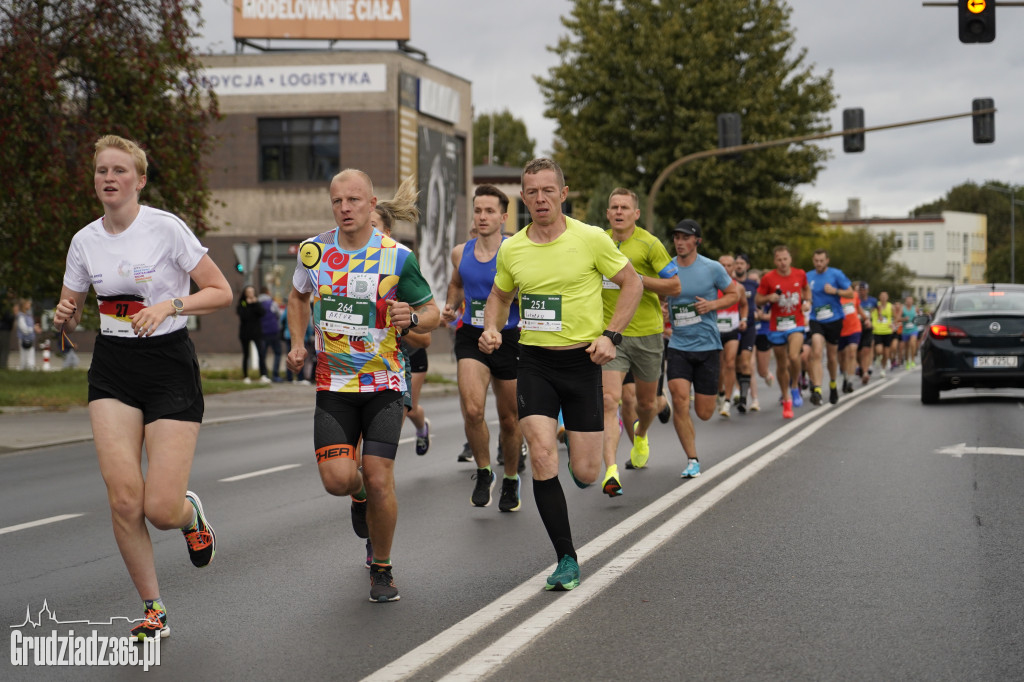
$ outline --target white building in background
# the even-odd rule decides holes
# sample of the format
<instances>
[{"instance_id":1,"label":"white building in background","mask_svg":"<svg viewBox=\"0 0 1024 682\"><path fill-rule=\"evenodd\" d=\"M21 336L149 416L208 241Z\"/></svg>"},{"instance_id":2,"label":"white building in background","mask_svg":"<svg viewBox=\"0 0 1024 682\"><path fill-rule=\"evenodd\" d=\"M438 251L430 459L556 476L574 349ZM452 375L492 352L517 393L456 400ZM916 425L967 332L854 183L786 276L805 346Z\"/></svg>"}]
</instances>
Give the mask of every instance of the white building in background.
<instances>
[{"instance_id":1,"label":"white building in background","mask_svg":"<svg viewBox=\"0 0 1024 682\"><path fill-rule=\"evenodd\" d=\"M943 290L953 284L986 282L987 254L987 215L950 211L944 211L939 215L905 218L860 218L860 200L851 199L845 212L829 213L829 223L851 228L864 227L879 237L891 233L895 235L899 248L893 257L895 261L903 264L916 274L911 281L911 290L902 294L911 294L923 301L934 303Z\"/></svg>"}]
</instances>

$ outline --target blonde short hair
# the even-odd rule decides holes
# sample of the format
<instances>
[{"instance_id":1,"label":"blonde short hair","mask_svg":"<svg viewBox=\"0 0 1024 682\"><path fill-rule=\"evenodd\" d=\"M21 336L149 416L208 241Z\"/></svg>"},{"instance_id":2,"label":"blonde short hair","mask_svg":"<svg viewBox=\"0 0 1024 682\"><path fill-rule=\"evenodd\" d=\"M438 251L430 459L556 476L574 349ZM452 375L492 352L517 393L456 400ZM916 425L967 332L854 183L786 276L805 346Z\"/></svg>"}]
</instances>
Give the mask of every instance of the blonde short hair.
<instances>
[{"instance_id":1,"label":"blonde short hair","mask_svg":"<svg viewBox=\"0 0 1024 682\"><path fill-rule=\"evenodd\" d=\"M99 153L106 149L113 148L126 152L132 157L137 172L139 176L146 176L148 168L148 162L146 153L141 148L138 144L128 139L115 135L106 135L99 138L95 144L94 149L94 167Z\"/></svg>"}]
</instances>

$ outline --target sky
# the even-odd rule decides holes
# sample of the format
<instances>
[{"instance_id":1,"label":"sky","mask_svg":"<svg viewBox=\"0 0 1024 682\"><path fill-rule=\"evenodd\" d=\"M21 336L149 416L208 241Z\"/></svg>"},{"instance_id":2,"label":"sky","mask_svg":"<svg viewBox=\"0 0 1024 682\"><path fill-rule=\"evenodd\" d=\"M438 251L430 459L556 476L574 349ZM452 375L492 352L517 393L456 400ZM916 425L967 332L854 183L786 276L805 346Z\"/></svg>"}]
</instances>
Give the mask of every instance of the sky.
<instances>
[{"instance_id":1,"label":"sky","mask_svg":"<svg viewBox=\"0 0 1024 682\"><path fill-rule=\"evenodd\" d=\"M841 130L843 108L863 107L867 127L969 112L973 98L992 97L997 108L994 144L974 145L970 118L868 133L864 153L844 154L841 138L818 142L833 153L814 184L797 187L802 199L832 211L845 209L849 198L859 198L863 217L904 217L916 207L943 197L955 185L993 180L1015 185L1024 183L1024 74L1024 54L1018 38L1024 34L1024 7L998 8L996 41L988 44L963 44L958 41L957 7L924 7L919 0L787 0L796 49L807 49L806 61L818 76L831 72L838 105L829 115L834 130ZM539 155L550 152L556 124L543 116L544 102L533 75L545 75L558 60L547 48L567 33L560 20L574 5L570 0L523 0L501 4L485 0L412 0L410 45L427 53L429 64L471 80L476 114L508 109L525 123ZM234 53L230 0L203 0L204 33L196 46L205 53ZM394 41L372 44L373 48L394 49Z\"/></svg>"}]
</instances>

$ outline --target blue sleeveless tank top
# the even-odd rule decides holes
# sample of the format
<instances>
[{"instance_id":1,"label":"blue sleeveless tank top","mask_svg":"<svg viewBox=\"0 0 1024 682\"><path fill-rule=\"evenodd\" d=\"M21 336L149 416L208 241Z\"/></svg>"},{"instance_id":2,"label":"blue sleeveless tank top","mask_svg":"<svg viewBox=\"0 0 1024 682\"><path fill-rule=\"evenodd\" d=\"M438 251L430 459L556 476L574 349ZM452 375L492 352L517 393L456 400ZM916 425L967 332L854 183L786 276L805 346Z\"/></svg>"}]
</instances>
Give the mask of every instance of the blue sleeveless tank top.
<instances>
[{"instance_id":1,"label":"blue sleeveless tank top","mask_svg":"<svg viewBox=\"0 0 1024 682\"><path fill-rule=\"evenodd\" d=\"M481 263L475 256L475 245L478 239L474 238L465 243L458 269L464 287L464 312L462 318L463 324L483 328L483 307L491 291L496 273L496 262L497 254L487 262ZM510 329L518 326L519 320L518 302L514 300L511 304L508 319L503 329Z\"/></svg>"}]
</instances>

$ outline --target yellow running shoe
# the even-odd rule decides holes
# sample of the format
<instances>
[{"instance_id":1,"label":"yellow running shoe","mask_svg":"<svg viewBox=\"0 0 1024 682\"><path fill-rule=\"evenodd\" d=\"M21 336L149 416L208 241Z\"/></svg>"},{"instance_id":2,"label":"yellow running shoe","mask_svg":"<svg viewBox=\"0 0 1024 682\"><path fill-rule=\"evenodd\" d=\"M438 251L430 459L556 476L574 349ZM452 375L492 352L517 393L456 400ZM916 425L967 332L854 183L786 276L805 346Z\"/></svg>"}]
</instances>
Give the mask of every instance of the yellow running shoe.
<instances>
[{"instance_id":1,"label":"yellow running shoe","mask_svg":"<svg viewBox=\"0 0 1024 682\"><path fill-rule=\"evenodd\" d=\"M623 494L622 488L618 478L618 472L617 465L614 464L607 468L606 474L602 483L602 491L611 497L615 497Z\"/></svg>"},{"instance_id":2,"label":"yellow running shoe","mask_svg":"<svg viewBox=\"0 0 1024 682\"><path fill-rule=\"evenodd\" d=\"M648 437L635 434L634 437L633 445L630 451L630 461L635 469L644 468L648 461L650 452L649 447ZM634 422L634 428L638 425Z\"/></svg>"}]
</instances>

